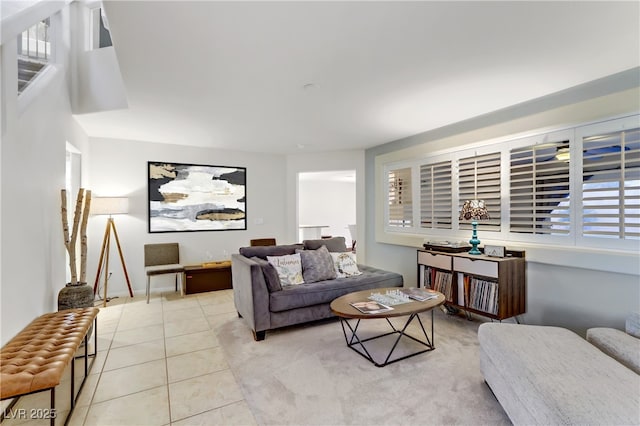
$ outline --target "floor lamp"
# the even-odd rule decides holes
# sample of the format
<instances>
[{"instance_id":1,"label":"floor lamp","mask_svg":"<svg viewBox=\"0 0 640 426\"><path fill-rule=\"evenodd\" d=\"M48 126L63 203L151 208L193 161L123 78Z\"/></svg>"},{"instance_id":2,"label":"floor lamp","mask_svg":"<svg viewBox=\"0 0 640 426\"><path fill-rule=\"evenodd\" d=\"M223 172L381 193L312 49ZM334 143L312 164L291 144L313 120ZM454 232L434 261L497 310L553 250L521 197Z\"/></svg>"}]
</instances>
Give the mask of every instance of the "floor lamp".
<instances>
[{"instance_id":1,"label":"floor lamp","mask_svg":"<svg viewBox=\"0 0 640 426\"><path fill-rule=\"evenodd\" d=\"M128 198L124 197L96 197L92 200L91 209L91 215L109 215L107 221L100 254L94 287L94 296L95 296L104 265L104 291L103 306L106 307L107 299L109 271L109 259L111 240L111 235L113 234L123 269L130 296L133 297L133 293L129 279L114 220L112 215L128 213Z\"/></svg>"}]
</instances>

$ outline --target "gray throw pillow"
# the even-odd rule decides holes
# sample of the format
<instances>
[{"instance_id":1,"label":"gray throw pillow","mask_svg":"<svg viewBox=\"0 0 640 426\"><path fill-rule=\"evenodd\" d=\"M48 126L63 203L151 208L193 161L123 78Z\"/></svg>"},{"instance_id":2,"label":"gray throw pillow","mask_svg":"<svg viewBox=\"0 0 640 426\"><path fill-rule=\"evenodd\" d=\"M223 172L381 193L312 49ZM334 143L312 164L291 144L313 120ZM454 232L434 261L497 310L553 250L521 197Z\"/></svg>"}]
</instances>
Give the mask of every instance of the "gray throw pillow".
<instances>
[{"instance_id":1,"label":"gray throw pillow","mask_svg":"<svg viewBox=\"0 0 640 426\"><path fill-rule=\"evenodd\" d=\"M267 261L259 257L255 256L250 259L252 260L260 265L263 274L269 291L273 292L282 290L282 286L276 269Z\"/></svg>"},{"instance_id":2,"label":"gray throw pillow","mask_svg":"<svg viewBox=\"0 0 640 426\"><path fill-rule=\"evenodd\" d=\"M303 278L305 283L309 283L327 280L336 278L336 274L332 259L326 246L323 246L315 250L296 250L301 255Z\"/></svg>"},{"instance_id":3,"label":"gray throw pillow","mask_svg":"<svg viewBox=\"0 0 640 426\"><path fill-rule=\"evenodd\" d=\"M303 240L304 248L307 250L316 250L325 245L329 252L346 252L347 250L345 240L345 238L341 236L324 239L308 240Z\"/></svg>"}]
</instances>

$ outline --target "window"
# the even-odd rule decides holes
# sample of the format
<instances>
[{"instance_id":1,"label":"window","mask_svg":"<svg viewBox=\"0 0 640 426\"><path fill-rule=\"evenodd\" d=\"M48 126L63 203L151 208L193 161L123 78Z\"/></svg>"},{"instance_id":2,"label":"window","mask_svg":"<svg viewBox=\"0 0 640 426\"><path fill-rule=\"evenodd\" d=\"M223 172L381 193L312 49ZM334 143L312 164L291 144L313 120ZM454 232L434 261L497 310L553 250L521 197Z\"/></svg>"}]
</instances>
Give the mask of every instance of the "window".
<instances>
[{"instance_id":1,"label":"window","mask_svg":"<svg viewBox=\"0 0 640 426\"><path fill-rule=\"evenodd\" d=\"M462 208L464 201L473 199L484 200L491 219L481 221L480 224L483 230L501 231L501 188L500 184L501 172L501 152L459 159L459 194L458 213ZM471 223L460 223L460 229L471 229Z\"/></svg>"},{"instance_id":2,"label":"window","mask_svg":"<svg viewBox=\"0 0 640 426\"><path fill-rule=\"evenodd\" d=\"M403 168L388 171L388 226L402 228L414 226L412 221L413 211L411 181L411 168Z\"/></svg>"},{"instance_id":3,"label":"window","mask_svg":"<svg viewBox=\"0 0 640 426\"><path fill-rule=\"evenodd\" d=\"M582 154L582 212L581 231L583 236L593 238L640 239L640 129L636 129L591 135L583 137Z\"/></svg>"},{"instance_id":4,"label":"window","mask_svg":"<svg viewBox=\"0 0 640 426\"><path fill-rule=\"evenodd\" d=\"M462 239L471 225L456 219L464 201L471 199L484 200L492 219L479 222L484 238L511 242L528 242L636 251L640 240L640 114L516 139L489 142L464 149L436 152L424 157L402 162L400 168L390 165L385 168L388 190L386 229L389 233L399 232L438 237ZM412 180L420 185L412 192Z\"/></svg>"},{"instance_id":5,"label":"window","mask_svg":"<svg viewBox=\"0 0 640 426\"><path fill-rule=\"evenodd\" d=\"M51 56L51 45L49 37L50 18L45 18L23 32L18 38L18 93L21 94L28 85L48 63Z\"/></svg>"},{"instance_id":6,"label":"window","mask_svg":"<svg viewBox=\"0 0 640 426\"><path fill-rule=\"evenodd\" d=\"M532 234L553 234L567 235L570 231L569 161L556 158L559 152L563 152L569 145L569 141L560 141L512 149L510 153L510 232ZM562 201L563 208L559 206Z\"/></svg>"},{"instance_id":7,"label":"window","mask_svg":"<svg viewBox=\"0 0 640 426\"><path fill-rule=\"evenodd\" d=\"M91 10L91 33L90 45L92 50L112 46L112 42L108 22L103 8L95 8Z\"/></svg>"},{"instance_id":8,"label":"window","mask_svg":"<svg viewBox=\"0 0 640 426\"><path fill-rule=\"evenodd\" d=\"M420 228L443 229L452 229L452 204L451 200L452 188L452 182L451 161L438 162L439 163L420 166Z\"/></svg>"}]
</instances>

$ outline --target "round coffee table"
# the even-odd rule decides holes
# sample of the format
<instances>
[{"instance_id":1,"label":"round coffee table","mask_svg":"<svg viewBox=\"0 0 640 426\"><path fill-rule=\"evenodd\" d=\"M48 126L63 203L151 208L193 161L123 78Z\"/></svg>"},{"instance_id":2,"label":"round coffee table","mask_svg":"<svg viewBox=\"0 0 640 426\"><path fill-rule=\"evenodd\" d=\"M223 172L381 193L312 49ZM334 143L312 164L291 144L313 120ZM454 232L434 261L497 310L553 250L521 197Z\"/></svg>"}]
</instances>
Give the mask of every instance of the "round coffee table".
<instances>
[{"instance_id":1,"label":"round coffee table","mask_svg":"<svg viewBox=\"0 0 640 426\"><path fill-rule=\"evenodd\" d=\"M351 303L367 302L372 293L385 294L389 291L394 291L399 289L398 287L366 290L350 293L333 300L330 306L333 313L340 318L341 323L347 346L371 362L379 368L395 362L430 351L435 349L434 340L434 322L433 309L446 301L443 293L435 292L436 297L425 301L413 301L392 306L392 310L374 313L364 313L355 308ZM397 333L397 338L383 362L377 362L366 348L364 343L376 339ZM357 334L362 319L377 319L385 319L391 328L390 332L363 339ZM394 359L390 358L403 336L421 344L426 348ZM427 333L418 313L431 311L431 338ZM419 325L423 336L415 337L406 333L407 328L414 319ZM401 329L396 328L388 318L408 316L407 320ZM348 320L356 320L355 327Z\"/></svg>"}]
</instances>

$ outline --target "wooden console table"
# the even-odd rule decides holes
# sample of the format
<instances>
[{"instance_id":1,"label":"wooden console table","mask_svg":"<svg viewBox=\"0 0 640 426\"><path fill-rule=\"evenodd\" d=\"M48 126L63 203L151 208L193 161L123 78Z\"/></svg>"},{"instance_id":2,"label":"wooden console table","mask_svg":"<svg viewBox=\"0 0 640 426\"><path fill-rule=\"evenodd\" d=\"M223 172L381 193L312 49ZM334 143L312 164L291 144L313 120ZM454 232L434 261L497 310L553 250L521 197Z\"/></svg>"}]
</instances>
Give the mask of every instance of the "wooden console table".
<instances>
[{"instance_id":1,"label":"wooden console table","mask_svg":"<svg viewBox=\"0 0 640 426\"><path fill-rule=\"evenodd\" d=\"M219 262L213 262L205 264L191 265L185 266L184 270L185 276L185 294L191 294L232 288L231 261L221 261Z\"/></svg>"},{"instance_id":2,"label":"wooden console table","mask_svg":"<svg viewBox=\"0 0 640 426\"><path fill-rule=\"evenodd\" d=\"M514 317L526 313L526 265L524 251L509 250L505 258L491 257L483 254L473 255L466 253L455 253L433 250L419 250L417 252L418 278L418 287L432 288L444 294L446 299L445 303L450 306L461 308L466 311L498 320Z\"/></svg>"}]
</instances>

